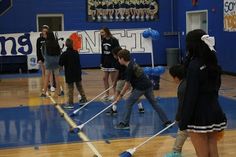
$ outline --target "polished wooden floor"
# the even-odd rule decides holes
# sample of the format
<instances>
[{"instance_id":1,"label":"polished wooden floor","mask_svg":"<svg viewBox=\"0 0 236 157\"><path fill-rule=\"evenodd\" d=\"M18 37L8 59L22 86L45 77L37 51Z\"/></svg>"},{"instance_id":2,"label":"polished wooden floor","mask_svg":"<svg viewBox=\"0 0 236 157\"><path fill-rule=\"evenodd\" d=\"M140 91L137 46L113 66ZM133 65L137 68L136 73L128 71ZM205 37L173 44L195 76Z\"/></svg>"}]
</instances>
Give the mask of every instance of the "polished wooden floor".
<instances>
[{"instance_id":1,"label":"polished wooden floor","mask_svg":"<svg viewBox=\"0 0 236 157\"><path fill-rule=\"evenodd\" d=\"M21 78L1 79L0 84L0 107L13 107L21 105L27 105L32 106L52 103L50 99L43 99L39 97L42 87L40 77L34 77L32 78ZM52 145L46 145L40 146L40 149L34 147L30 147L9 149L0 149L0 157L26 157L24 156L38 157L92 157L94 154L86 142L81 143L64 144ZM167 152L171 151L174 140L174 138L170 136L160 136L151 141L136 151L134 157L162 157ZM127 139L113 140L109 145L103 141L99 141L91 142L103 157L114 157L125 150L136 146L146 138L134 138L132 139ZM83 83L88 99L91 99L103 90L102 81L102 72L99 70L84 70L85 74L83 77ZM219 143L219 151L220 157L225 157L236 156L236 130L228 130L225 132L225 136ZM176 88L177 86L167 72L161 77L160 90L154 92L156 96L165 97L171 97L176 96ZM221 95L235 99L236 99L236 77L227 75L223 75L222 80L222 86L220 92ZM188 139L183 148L183 156L188 157L194 157L196 156L190 140ZM66 97L54 97L57 102L62 103L66 101ZM65 82L62 77L61 82ZM76 95L75 98L77 100Z\"/></svg>"}]
</instances>

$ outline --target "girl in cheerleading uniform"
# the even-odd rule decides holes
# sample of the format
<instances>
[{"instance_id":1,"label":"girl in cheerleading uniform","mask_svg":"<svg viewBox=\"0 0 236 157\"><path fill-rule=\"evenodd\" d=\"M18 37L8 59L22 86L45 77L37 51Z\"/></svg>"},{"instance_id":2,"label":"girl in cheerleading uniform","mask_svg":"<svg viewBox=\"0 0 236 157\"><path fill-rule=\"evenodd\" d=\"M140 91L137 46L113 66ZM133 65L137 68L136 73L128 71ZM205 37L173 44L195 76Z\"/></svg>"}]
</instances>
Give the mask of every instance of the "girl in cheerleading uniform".
<instances>
[{"instance_id":1,"label":"girl in cheerleading uniform","mask_svg":"<svg viewBox=\"0 0 236 157\"><path fill-rule=\"evenodd\" d=\"M223 131L226 127L227 121L224 113L222 110L218 100L218 93L220 88L221 82L221 69L218 63L214 47L214 37L210 37L202 30L198 29L189 32L186 37L186 49L188 52L188 59L185 64L187 70L186 81L186 86L182 109L181 108L180 115L179 126L180 130L187 130L195 149L196 153L198 157L219 157L218 153L217 144L217 139L219 132Z\"/></svg>"},{"instance_id":2,"label":"girl in cheerleading uniform","mask_svg":"<svg viewBox=\"0 0 236 157\"><path fill-rule=\"evenodd\" d=\"M113 84L115 84L115 82L117 75L117 71L115 68L116 63L116 59L113 57L112 52L113 49L120 46L119 43L119 41L114 37L112 35L109 29L105 27L100 30L101 38L101 46L102 50L101 59L101 69L104 73L103 77L104 85L105 90L109 88L109 75ZM106 101L110 100L109 99L109 92L108 90L103 98ZM115 86L114 89L113 87L115 94Z\"/></svg>"}]
</instances>

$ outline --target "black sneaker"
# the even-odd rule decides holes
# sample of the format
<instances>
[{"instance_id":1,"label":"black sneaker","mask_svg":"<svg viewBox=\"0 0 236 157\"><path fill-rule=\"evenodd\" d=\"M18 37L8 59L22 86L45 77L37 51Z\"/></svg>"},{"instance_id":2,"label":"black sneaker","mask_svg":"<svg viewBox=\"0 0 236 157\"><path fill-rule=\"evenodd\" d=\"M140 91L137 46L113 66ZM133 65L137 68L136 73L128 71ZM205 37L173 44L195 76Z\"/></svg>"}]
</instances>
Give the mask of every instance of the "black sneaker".
<instances>
[{"instance_id":1,"label":"black sneaker","mask_svg":"<svg viewBox=\"0 0 236 157\"><path fill-rule=\"evenodd\" d=\"M60 95L60 96L64 96L65 95L63 90L62 92L61 90Z\"/></svg>"},{"instance_id":2,"label":"black sneaker","mask_svg":"<svg viewBox=\"0 0 236 157\"><path fill-rule=\"evenodd\" d=\"M115 129L125 129L123 130L127 129L125 130L130 129L129 124L125 124L122 122L119 123L119 124L115 126Z\"/></svg>"},{"instance_id":3,"label":"black sneaker","mask_svg":"<svg viewBox=\"0 0 236 157\"><path fill-rule=\"evenodd\" d=\"M80 104L84 104L88 102L86 98L83 98L79 100L79 102Z\"/></svg>"},{"instance_id":4,"label":"black sneaker","mask_svg":"<svg viewBox=\"0 0 236 157\"><path fill-rule=\"evenodd\" d=\"M144 113L144 108L139 108L139 113Z\"/></svg>"},{"instance_id":5,"label":"black sneaker","mask_svg":"<svg viewBox=\"0 0 236 157\"><path fill-rule=\"evenodd\" d=\"M74 109L74 105L70 104L67 104L62 107L65 109Z\"/></svg>"},{"instance_id":6,"label":"black sneaker","mask_svg":"<svg viewBox=\"0 0 236 157\"><path fill-rule=\"evenodd\" d=\"M48 90L50 91L51 86L52 85L48 84Z\"/></svg>"},{"instance_id":7,"label":"black sneaker","mask_svg":"<svg viewBox=\"0 0 236 157\"><path fill-rule=\"evenodd\" d=\"M64 91L62 91L57 95L60 96L64 96Z\"/></svg>"},{"instance_id":8,"label":"black sneaker","mask_svg":"<svg viewBox=\"0 0 236 157\"><path fill-rule=\"evenodd\" d=\"M115 110L111 109L111 110L106 112L106 115L112 115L110 116L117 115L117 110Z\"/></svg>"},{"instance_id":9,"label":"black sneaker","mask_svg":"<svg viewBox=\"0 0 236 157\"><path fill-rule=\"evenodd\" d=\"M165 127L169 126L172 122L168 120L168 122L167 120L164 124L164 128Z\"/></svg>"},{"instance_id":10,"label":"black sneaker","mask_svg":"<svg viewBox=\"0 0 236 157\"><path fill-rule=\"evenodd\" d=\"M46 98L46 94L42 93L40 96L40 97L45 98Z\"/></svg>"}]
</instances>

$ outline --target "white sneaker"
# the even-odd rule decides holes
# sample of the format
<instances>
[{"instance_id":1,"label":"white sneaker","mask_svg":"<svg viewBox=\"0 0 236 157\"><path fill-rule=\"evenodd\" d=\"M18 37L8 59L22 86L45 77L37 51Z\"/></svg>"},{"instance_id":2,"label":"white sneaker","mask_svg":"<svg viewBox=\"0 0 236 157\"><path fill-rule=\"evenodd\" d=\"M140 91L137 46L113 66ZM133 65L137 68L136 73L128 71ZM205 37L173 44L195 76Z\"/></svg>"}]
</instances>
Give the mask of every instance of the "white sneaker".
<instances>
[{"instance_id":1,"label":"white sneaker","mask_svg":"<svg viewBox=\"0 0 236 157\"><path fill-rule=\"evenodd\" d=\"M78 94L78 100L81 100L81 96L82 95Z\"/></svg>"},{"instance_id":2,"label":"white sneaker","mask_svg":"<svg viewBox=\"0 0 236 157\"><path fill-rule=\"evenodd\" d=\"M101 21L101 16L97 16L97 20L100 21Z\"/></svg>"},{"instance_id":3,"label":"white sneaker","mask_svg":"<svg viewBox=\"0 0 236 157\"><path fill-rule=\"evenodd\" d=\"M113 96L111 96L107 99L109 99L109 101L113 101L115 97Z\"/></svg>"},{"instance_id":4,"label":"white sneaker","mask_svg":"<svg viewBox=\"0 0 236 157\"><path fill-rule=\"evenodd\" d=\"M104 95L103 98L102 96L100 100L103 101L109 101L109 96L108 95Z\"/></svg>"},{"instance_id":5,"label":"white sneaker","mask_svg":"<svg viewBox=\"0 0 236 157\"><path fill-rule=\"evenodd\" d=\"M103 19L106 20L107 20L107 16L103 16Z\"/></svg>"},{"instance_id":6,"label":"white sneaker","mask_svg":"<svg viewBox=\"0 0 236 157\"><path fill-rule=\"evenodd\" d=\"M52 86L51 85L50 90L51 92L55 92L55 88Z\"/></svg>"}]
</instances>

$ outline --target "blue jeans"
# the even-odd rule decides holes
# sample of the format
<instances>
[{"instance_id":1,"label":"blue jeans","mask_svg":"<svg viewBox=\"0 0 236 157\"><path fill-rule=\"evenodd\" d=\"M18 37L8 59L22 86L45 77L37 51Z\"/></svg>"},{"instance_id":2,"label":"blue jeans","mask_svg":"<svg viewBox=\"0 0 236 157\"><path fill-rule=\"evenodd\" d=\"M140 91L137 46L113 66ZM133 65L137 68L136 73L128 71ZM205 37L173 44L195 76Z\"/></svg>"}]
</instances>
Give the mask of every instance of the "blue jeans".
<instances>
[{"instance_id":1,"label":"blue jeans","mask_svg":"<svg viewBox=\"0 0 236 157\"><path fill-rule=\"evenodd\" d=\"M162 122L164 123L168 121L168 119L166 115L159 105L158 105L156 100L154 96L153 89L151 86L150 88L149 88L145 90L140 90L134 89L129 97L126 101L125 108L126 108L125 111L124 116L123 123L128 124L129 124L131 114L133 105L137 102L142 95L144 95L147 99L154 109L158 114Z\"/></svg>"}]
</instances>

